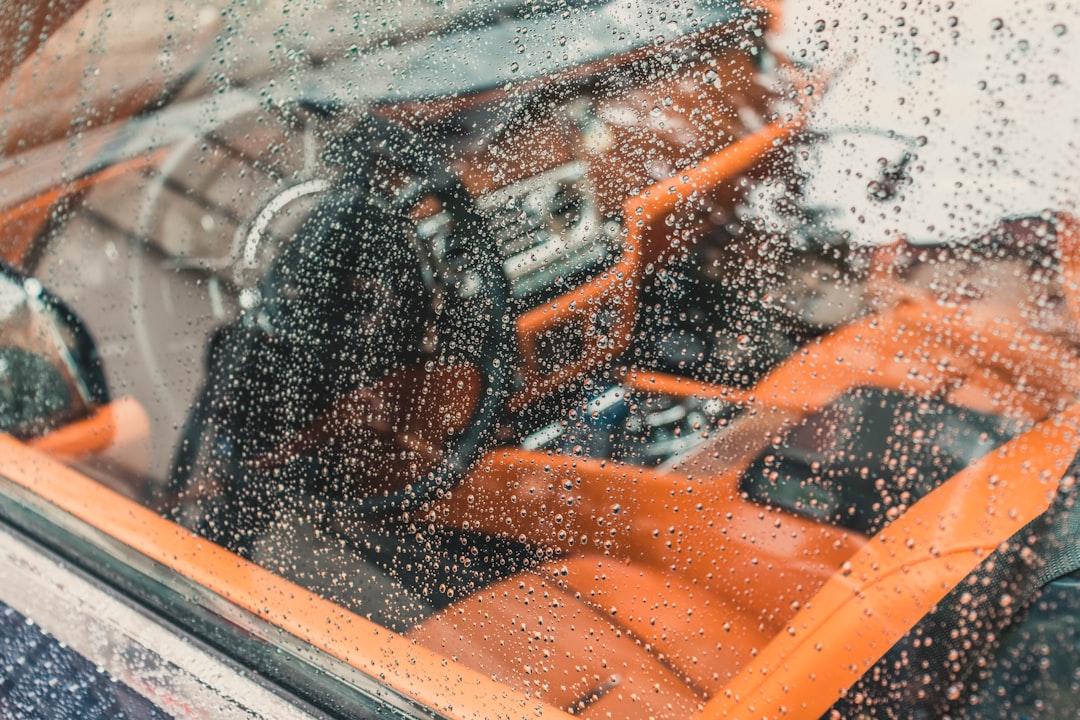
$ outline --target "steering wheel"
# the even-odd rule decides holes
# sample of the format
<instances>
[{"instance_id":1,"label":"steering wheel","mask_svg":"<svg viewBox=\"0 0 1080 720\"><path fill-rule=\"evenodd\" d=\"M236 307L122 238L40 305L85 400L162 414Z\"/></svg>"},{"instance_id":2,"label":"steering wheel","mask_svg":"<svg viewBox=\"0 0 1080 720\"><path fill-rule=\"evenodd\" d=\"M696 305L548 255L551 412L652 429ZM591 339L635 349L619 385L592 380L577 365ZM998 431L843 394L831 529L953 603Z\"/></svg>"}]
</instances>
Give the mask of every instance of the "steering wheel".
<instances>
[{"instance_id":1,"label":"steering wheel","mask_svg":"<svg viewBox=\"0 0 1080 720\"><path fill-rule=\"evenodd\" d=\"M328 147L324 161L340 170L300 230L282 248L258 284L258 303L212 337L203 390L187 421L170 478L170 509L186 524L239 551L244 551L282 502L305 494L334 515L380 517L403 512L459 482L488 441L510 386L512 367L506 360L513 327L506 321L510 292L492 230L442 155L416 133L389 121L368 116Z\"/></svg>"}]
</instances>

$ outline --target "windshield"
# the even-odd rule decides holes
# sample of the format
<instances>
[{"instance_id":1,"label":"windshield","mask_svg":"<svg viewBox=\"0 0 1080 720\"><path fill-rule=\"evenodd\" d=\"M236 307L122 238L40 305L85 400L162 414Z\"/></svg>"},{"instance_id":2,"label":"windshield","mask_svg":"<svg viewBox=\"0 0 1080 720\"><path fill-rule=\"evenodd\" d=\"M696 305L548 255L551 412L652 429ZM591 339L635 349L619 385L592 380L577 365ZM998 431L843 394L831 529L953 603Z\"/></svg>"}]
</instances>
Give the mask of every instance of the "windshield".
<instances>
[{"instance_id":1,"label":"windshield","mask_svg":"<svg viewBox=\"0 0 1080 720\"><path fill-rule=\"evenodd\" d=\"M3 89L0 219L5 308L0 315L0 428L12 465L0 464L0 516L221 652L333 715L386 696L397 712L473 717L496 695L504 708L615 717L724 717L754 706L788 711L776 687L791 688L805 717L853 714L857 692L875 712L955 713L970 697L991 705L984 679L1009 674L996 640L946 638L968 610L1014 653L1034 652L1001 602L1023 610L1072 586L1072 573L1028 572L1028 552L1043 558L1069 491L1080 361L1076 144L1080 98L1071 82L1078 8L1060 2L1027 9L970 2L819 6L746 0L358 3L259 2L145 3L89 0L21 18ZM897 657L919 657L927 633L955 658L929 688ZM1057 674L1031 680L1053 697Z\"/></svg>"}]
</instances>

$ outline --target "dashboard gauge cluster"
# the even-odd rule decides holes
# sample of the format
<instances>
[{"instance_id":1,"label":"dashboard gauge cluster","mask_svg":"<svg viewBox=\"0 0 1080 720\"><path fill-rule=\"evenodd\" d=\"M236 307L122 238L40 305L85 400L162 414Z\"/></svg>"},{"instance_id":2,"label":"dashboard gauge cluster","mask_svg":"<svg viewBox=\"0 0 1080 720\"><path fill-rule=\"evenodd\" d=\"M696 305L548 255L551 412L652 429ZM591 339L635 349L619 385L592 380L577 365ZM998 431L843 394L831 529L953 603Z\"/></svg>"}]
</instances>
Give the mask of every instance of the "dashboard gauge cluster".
<instances>
[{"instance_id":1,"label":"dashboard gauge cluster","mask_svg":"<svg viewBox=\"0 0 1080 720\"><path fill-rule=\"evenodd\" d=\"M620 226L616 220L602 218L588 182L586 165L579 161L574 161L496 191L482 198L478 205L492 216L493 227L498 231L500 250L504 258L504 268L516 298L535 302L550 299L551 290L571 286L573 281L608 263L614 253Z\"/></svg>"}]
</instances>

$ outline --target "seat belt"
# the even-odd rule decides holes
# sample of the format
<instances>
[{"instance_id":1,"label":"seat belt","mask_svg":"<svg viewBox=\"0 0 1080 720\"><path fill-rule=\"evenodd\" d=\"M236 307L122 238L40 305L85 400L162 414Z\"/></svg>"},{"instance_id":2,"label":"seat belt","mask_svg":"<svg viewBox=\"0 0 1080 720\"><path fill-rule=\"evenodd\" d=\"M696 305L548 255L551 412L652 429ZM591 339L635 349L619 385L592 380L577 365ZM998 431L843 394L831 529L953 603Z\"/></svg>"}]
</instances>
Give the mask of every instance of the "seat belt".
<instances>
[{"instance_id":1,"label":"seat belt","mask_svg":"<svg viewBox=\"0 0 1080 720\"><path fill-rule=\"evenodd\" d=\"M972 682L972 672L990 663L1004 633L1023 619L1026 610L1038 599L1047 585L1080 569L1080 452L1070 464L1048 509L1014 534L951 591L839 699L823 717L893 717L888 713L902 707L907 718L958 717L978 684Z\"/></svg>"},{"instance_id":2,"label":"seat belt","mask_svg":"<svg viewBox=\"0 0 1080 720\"><path fill-rule=\"evenodd\" d=\"M1044 564L1036 574L1036 586L1040 589L1051 582L1064 576L1080 570L1080 508L1076 507L1080 490L1076 487L1080 480L1080 454L1078 454L1062 482L1054 502L1045 514L1053 516L1048 532L1038 538L1033 548Z\"/></svg>"}]
</instances>

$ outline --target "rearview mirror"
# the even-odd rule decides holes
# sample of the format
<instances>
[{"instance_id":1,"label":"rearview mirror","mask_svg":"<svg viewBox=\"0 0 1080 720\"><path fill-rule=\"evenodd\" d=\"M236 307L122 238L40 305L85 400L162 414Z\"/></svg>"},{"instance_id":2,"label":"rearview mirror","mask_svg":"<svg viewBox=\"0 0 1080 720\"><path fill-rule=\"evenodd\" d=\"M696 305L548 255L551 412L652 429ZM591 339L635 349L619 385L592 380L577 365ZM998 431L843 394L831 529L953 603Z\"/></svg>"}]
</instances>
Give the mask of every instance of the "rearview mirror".
<instances>
[{"instance_id":1,"label":"rearview mirror","mask_svg":"<svg viewBox=\"0 0 1080 720\"><path fill-rule=\"evenodd\" d=\"M42 435L66 423L86 415L94 408L108 402L105 377L95 345L83 323L64 303L47 291L37 279L24 275L0 260L0 430L24 439Z\"/></svg>"}]
</instances>

